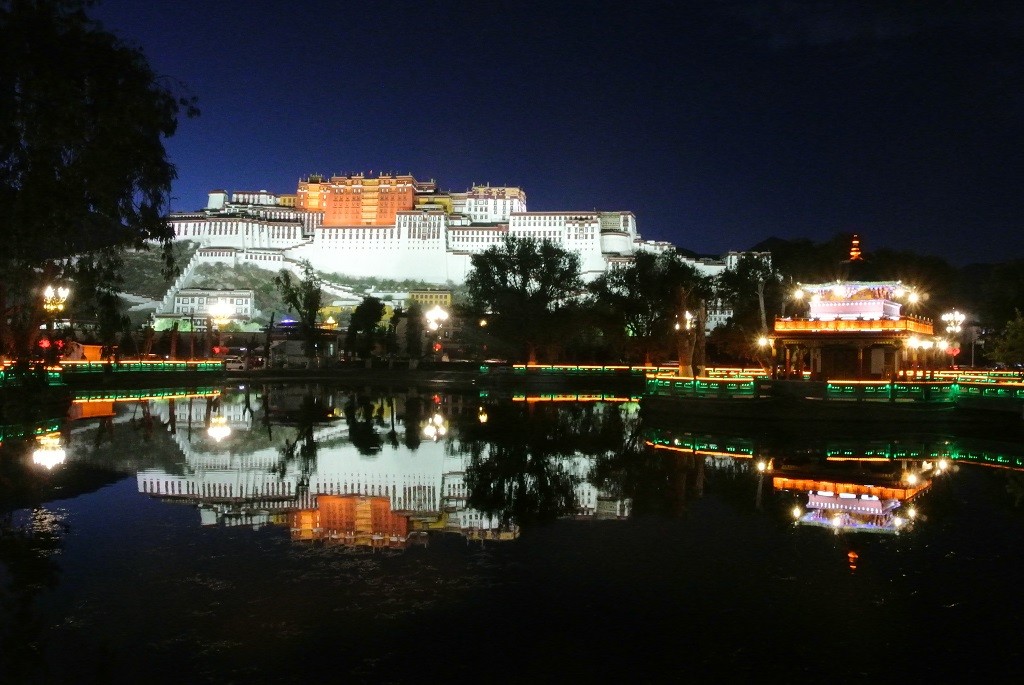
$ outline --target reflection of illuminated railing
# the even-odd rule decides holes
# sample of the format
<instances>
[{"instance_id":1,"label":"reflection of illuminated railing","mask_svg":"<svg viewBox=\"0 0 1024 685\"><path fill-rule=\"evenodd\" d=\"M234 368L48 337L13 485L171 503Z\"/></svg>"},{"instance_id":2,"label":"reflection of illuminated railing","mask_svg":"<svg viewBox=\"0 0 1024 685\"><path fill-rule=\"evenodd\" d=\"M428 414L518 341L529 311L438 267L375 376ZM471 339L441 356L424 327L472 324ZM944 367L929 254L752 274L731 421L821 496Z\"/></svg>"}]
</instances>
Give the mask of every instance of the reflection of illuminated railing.
<instances>
[{"instance_id":1,"label":"reflection of illuminated railing","mask_svg":"<svg viewBox=\"0 0 1024 685\"><path fill-rule=\"evenodd\" d=\"M726 445L713 441L699 439L688 436L682 438L655 438L645 441L645 445L650 446L657 450L664 450L704 456L737 458L750 459L754 457L754 451L751 445Z\"/></svg>"},{"instance_id":2,"label":"reflection of illuminated railing","mask_svg":"<svg viewBox=\"0 0 1024 685\"><path fill-rule=\"evenodd\" d=\"M64 384L61 373L61 366L49 366L44 369L33 369L23 370L16 367L9 362L5 362L0 370L0 387L20 387L26 385L26 383L37 384L44 378L47 386L58 386Z\"/></svg>"},{"instance_id":3,"label":"reflection of illuminated railing","mask_svg":"<svg viewBox=\"0 0 1024 685\"><path fill-rule=\"evenodd\" d=\"M171 388L154 389L150 388L134 390L128 389L114 389L106 390L102 389L74 390L73 403L159 400L218 397L222 392L209 386L195 389Z\"/></svg>"},{"instance_id":4,"label":"reflection of illuminated railing","mask_svg":"<svg viewBox=\"0 0 1024 685\"><path fill-rule=\"evenodd\" d=\"M773 479L773 487L778 490L788 490L805 492L818 491L832 492L842 494L864 494L884 499L890 499L906 501L911 499L931 486L931 480L920 481L917 486L907 487L894 487L870 485L804 478L790 478L776 475Z\"/></svg>"},{"instance_id":5,"label":"reflection of illuminated railing","mask_svg":"<svg viewBox=\"0 0 1024 685\"><path fill-rule=\"evenodd\" d=\"M516 402L610 402L615 403L638 402L642 396L625 396L601 394L544 394L532 395L518 394L513 396L512 400Z\"/></svg>"},{"instance_id":6,"label":"reflection of illuminated railing","mask_svg":"<svg viewBox=\"0 0 1024 685\"><path fill-rule=\"evenodd\" d=\"M59 418L53 418L48 420L32 424L0 424L0 445L4 440L11 439L16 439L31 435L38 436L47 433L58 432L61 428L62 420Z\"/></svg>"}]
</instances>

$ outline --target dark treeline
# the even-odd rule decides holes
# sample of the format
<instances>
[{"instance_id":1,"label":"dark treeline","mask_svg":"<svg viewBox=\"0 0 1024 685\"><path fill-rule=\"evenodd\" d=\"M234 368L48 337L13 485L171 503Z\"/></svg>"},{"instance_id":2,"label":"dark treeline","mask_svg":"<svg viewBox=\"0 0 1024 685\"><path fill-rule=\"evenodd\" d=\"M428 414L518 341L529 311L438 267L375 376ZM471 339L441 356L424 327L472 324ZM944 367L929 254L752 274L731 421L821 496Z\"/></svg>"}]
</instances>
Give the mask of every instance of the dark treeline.
<instances>
[{"instance_id":1,"label":"dark treeline","mask_svg":"<svg viewBox=\"0 0 1024 685\"><path fill-rule=\"evenodd\" d=\"M986 340L990 349L1024 306L1024 259L958 268L938 257L891 249L865 250L860 260L850 262L851 234L838 234L828 242L770 239L744 253L719 275L706 276L684 252L638 253L634 259L585 284L577 255L551 243L512 238L473 257L473 268L467 280L465 315L487 317L491 354L518 361L628 363L636 364L678 361L682 367L715 364L757 364L757 338L770 333L776 317L799 316L803 312L791 295L798 284L836 281L900 281L921 297L917 304L904 306L904 313L935 320L937 334L944 333L941 314L955 309L967 315L959 341L961 347L976 344L979 362L984 361ZM727 320L707 331L709 319L731 312Z\"/></svg>"}]
</instances>

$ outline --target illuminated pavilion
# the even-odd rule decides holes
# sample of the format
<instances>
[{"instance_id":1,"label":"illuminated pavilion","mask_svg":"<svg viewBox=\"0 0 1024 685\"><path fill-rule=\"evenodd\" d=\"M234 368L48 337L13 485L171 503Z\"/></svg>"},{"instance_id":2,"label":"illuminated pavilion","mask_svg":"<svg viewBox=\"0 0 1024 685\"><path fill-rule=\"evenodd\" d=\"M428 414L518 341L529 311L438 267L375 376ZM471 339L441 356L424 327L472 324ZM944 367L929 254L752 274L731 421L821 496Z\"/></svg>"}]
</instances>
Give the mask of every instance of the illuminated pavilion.
<instances>
[{"instance_id":1,"label":"illuminated pavilion","mask_svg":"<svg viewBox=\"0 0 1024 685\"><path fill-rule=\"evenodd\" d=\"M809 301L809 306L806 318L786 317L775 319L773 340L774 354L773 376L785 378L802 378L806 370L814 380L839 379L877 379L894 378L912 369L919 369L933 343L925 339L934 334L931 320L902 313L903 304L916 302L916 295L899 281L872 281L838 280L833 282L800 285L793 297ZM859 243L855 237L849 265L861 260Z\"/></svg>"},{"instance_id":2,"label":"illuminated pavilion","mask_svg":"<svg viewBox=\"0 0 1024 685\"><path fill-rule=\"evenodd\" d=\"M900 300L908 295L908 290L898 281L838 281L833 283L801 284L799 293L811 301L807 318L788 317L775 319L774 330L775 370L783 377L802 377L804 371L810 371L811 379L841 378L845 379L894 378L909 369L919 367L923 348L920 339L933 335L933 323L928 319L902 314Z\"/></svg>"}]
</instances>

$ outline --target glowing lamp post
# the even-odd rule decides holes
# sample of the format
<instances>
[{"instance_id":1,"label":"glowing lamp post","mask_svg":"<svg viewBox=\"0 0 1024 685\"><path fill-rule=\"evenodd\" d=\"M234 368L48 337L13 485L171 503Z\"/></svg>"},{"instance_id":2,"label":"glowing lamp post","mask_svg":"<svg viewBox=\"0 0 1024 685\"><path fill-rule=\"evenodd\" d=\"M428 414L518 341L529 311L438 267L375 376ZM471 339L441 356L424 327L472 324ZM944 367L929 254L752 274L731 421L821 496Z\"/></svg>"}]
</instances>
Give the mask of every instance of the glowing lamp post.
<instances>
[{"instance_id":1,"label":"glowing lamp post","mask_svg":"<svg viewBox=\"0 0 1024 685\"><path fill-rule=\"evenodd\" d=\"M227 325L231 320L231 316L234 312L233 307L226 301L222 299L218 299L215 303L210 306L208 310L211 332L215 336L212 342L214 354L222 353L220 335L221 329Z\"/></svg>"},{"instance_id":2,"label":"glowing lamp post","mask_svg":"<svg viewBox=\"0 0 1024 685\"><path fill-rule=\"evenodd\" d=\"M43 304L44 310L52 316L63 311L70 292L69 288L62 286L55 289L53 286L47 286L44 291L43 296Z\"/></svg>"},{"instance_id":3,"label":"glowing lamp post","mask_svg":"<svg viewBox=\"0 0 1024 685\"><path fill-rule=\"evenodd\" d=\"M693 329L693 315L690 311L685 311L683 316L684 320L683 323L678 322L678 316L673 328L677 331L684 330L688 331Z\"/></svg>"},{"instance_id":4,"label":"glowing lamp post","mask_svg":"<svg viewBox=\"0 0 1024 685\"><path fill-rule=\"evenodd\" d=\"M435 305L432 309L428 310L425 314L429 330L434 331L438 331L446 320L449 318L449 314L438 305Z\"/></svg>"},{"instance_id":5,"label":"glowing lamp post","mask_svg":"<svg viewBox=\"0 0 1024 685\"><path fill-rule=\"evenodd\" d=\"M772 378L776 378L773 340L766 335L762 335L757 339L756 343L760 356L762 365L767 371L769 366ZM770 359L770 364L766 361Z\"/></svg>"},{"instance_id":6,"label":"glowing lamp post","mask_svg":"<svg viewBox=\"0 0 1024 685\"><path fill-rule=\"evenodd\" d=\"M442 348L440 341L441 335L440 330L449 317L448 312L443 309L438 305L436 305L425 313L425 317L428 329L433 333L436 333L437 338L433 345L434 352L440 352Z\"/></svg>"},{"instance_id":7,"label":"glowing lamp post","mask_svg":"<svg viewBox=\"0 0 1024 685\"><path fill-rule=\"evenodd\" d=\"M945 313L941 316L941 320L946 324L946 329L947 334L954 336L956 341L948 350L955 365L956 357L959 353L959 337L962 330L962 326L966 318L964 314L955 309Z\"/></svg>"},{"instance_id":8,"label":"glowing lamp post","mask_svg":"<svg viewBox=\"0 0 1024 685\"><path fill-rule=\"evenodd\" d=\"M679 316L677 313L674 328L676 335L677 357L678 370L677 373L682 377L687 371L687 367L692 368L693 352L693 345L690 339L689 332L694 328L693 314L688 311L683 311L683 321L679 321ZM689 356L689 360L685 359Z\"/></svg>"},{"instance_id":9,"label":"glowing lamp post","mask_svg":"<svg viewBox=\"0 0 1024 685\"><path fill-rule=\"evenodd\" d=\"M233 313L233 307L224 300L219 300L209 308L209 314L214 324L220 327L227 325L231 320L231 316Z\"/></svg>"},{"instance_id":10,"label":"glowing lamp post","mask_svg":"<svg viewBox=\"0 0 1024 685\"><path fill-rule=\"evenodd\" d=\"M70 294L70 289L66 287L62 286L55 288L50 284L43 290L43 308L47 315L47 342L46 351L47 361L52 361L55 353L55 347L52 340L53 335L54 319L59 313L63 312L67 300Z\"/></svg>"},{"instance_id":11,"label":"glowing lamp post","mask_svg":"<svg viewBox=\"0 0 1024 685\"><path fill-rule=\"evenodd\" d=\"M946 325L946 332L952 334L959 334L962 330L962 325L966 318L964 314L955 309L940 316L942 320Z\"/></svg>"}]
</instances>

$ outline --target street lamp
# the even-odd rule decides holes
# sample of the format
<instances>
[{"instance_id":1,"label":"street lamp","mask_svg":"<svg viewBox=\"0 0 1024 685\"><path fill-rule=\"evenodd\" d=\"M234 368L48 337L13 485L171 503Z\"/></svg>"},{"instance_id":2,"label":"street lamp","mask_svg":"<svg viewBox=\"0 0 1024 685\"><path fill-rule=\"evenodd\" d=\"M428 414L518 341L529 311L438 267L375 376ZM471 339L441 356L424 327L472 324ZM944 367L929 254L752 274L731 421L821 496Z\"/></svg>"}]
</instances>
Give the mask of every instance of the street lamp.
<instances>
[{"instance_id":1,"label":"street lamp","mask_svg":"<svg viewBox=\"0 0 1024 685\"><path fill-rule=\"evenodd\" d=\"M209 308L209 314L213 323L219 327L223 327L229 323L234 312L233 307L226 301L220 299Z\"/></svg>"},{"instance_id":2,"label":"street lamp","mask_svg":"<svg viewBox=\"0 0 1024 685\"><path fill-rule=\"evenodd\" d=\"M63 311L70 292L69 288L62 286L55 289L52 285L48 285L45 289L43 295L43 304L44 310L52 316Z\"/></svg>"},{"instance_id":3,"label":"street lamp","mask_svg":"<svg viewBox=\"0 0 1024 685\"><path fill-rule=\"evenodd\" d=\"M962 326L966 318L964 314L955 309L941 315L941 319L946 325L946 333L956 337L956 341L952 346L951 352L953 365L956 363L956 357L959 352L959 337L962 330Z\"/></svg>"},{"instance_id":4,"label":"street lamp","mask_svg":"<svg viewBox=\"0 0 1024 685\"><path fill-rule=\"evenodd\" d=\"M55 350L52 339L53 335L54 321L55 316L63 311L67 300L70 294L70 288L63 286L55 288L51 285L47 285L43 292L43 308L47 315L47 337L49 345L46 349L46 353L48 361L52 361Z\"/></svg>"},{"instance_id":5,"label":"street lamp","mask_svg":"<svg viewBox=\"0 0 1024 685\"><path fill-rule=\"evenodd\" d=\"M437 339L432 347L434 352L440 352L441 348L440 338L441 338L440 330L444 323L449 317L449 313L438 305L436 305L425 313L425 317L427 322L427 326L430 331L437 334Z\"/></svg>"},{"instance_id":6,"label":"street lamp","mask_svg":"<svg viewBox=\"0 0 1024 685\"><path fill-rule=\"evenodd\" d=\"M941 316L941 320L946 323L946 332L952 334L959 334L962 330L962 325L966 318L964 314L955 309L946 313Z\"/></svg>"},{"instance_id":7,"label":"street lamp","mask_svg":"<svg viewBox=\"0 0 1024 685\"><path fill-rule=\"evenodd\" d=\"M438 331L446 320L449 318L449 314L438 305L436 305L424 314L428 324L428 328L432 331Z\"/></svg>"},{"instance_id":8,"label":"street lamp","mask_svg":"<svg viewBox=\"0 0 1024 685\"><path fill-rule=\"evenodd\" d=\"M691 330L693 327L693 314L688 311L684 311L684 322L682 325L678 320L678 315L677 320L674 325L674 329L677 331L681 330Z\"/></svg>"}]
</instances>

